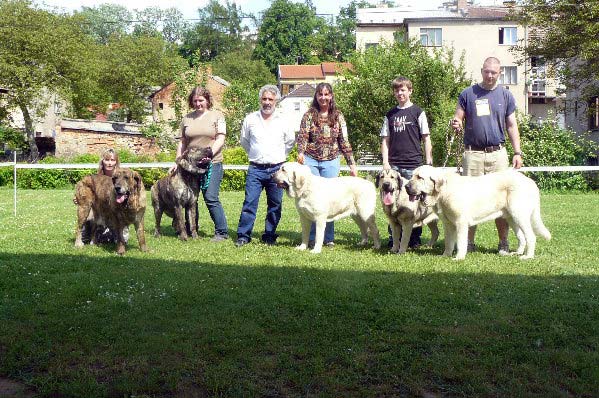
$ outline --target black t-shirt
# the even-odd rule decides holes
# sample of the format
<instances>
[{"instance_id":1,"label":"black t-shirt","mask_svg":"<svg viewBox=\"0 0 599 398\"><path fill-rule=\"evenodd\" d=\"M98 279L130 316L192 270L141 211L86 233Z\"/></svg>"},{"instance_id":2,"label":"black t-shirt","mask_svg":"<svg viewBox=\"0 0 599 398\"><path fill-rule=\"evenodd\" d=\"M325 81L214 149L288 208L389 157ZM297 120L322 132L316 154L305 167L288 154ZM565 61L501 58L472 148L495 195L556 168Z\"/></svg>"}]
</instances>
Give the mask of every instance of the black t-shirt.
<instances>
[{"instance_id":1,"label":"black t-shirt","mask_svg":"<svg viewBox=\"0 0 599 398\"><path fill-rule=\"evenodd\" d=\"M420 128L419 119L423 111L417 105L412 105L406 108L395 107L386 114L388 130L389 143L388 148L389 154L388 156L390 164L401 168L414 169L422 165L423 161L421 142L422 137Z\"/></svg>"}]
</instances>

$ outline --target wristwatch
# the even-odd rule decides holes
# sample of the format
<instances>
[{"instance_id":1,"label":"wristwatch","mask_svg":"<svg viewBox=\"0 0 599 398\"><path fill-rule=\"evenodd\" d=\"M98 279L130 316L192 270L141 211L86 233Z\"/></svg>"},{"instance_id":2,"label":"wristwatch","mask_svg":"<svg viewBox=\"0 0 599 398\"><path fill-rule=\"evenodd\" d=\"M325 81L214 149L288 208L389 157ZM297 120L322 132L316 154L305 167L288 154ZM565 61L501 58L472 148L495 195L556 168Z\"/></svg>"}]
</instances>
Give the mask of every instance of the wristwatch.
<instances>
[{"instance_id":1,"label":"wristwatch","mask_svg":"<svg viewBox=\"0 0 599 398\"><path fill-rule=\"evenodd\" d=\"M520 151L516 152L514 152L514 155L519 155L517 156L523 157L523 153Z\"/></svg>"}]
</instances>

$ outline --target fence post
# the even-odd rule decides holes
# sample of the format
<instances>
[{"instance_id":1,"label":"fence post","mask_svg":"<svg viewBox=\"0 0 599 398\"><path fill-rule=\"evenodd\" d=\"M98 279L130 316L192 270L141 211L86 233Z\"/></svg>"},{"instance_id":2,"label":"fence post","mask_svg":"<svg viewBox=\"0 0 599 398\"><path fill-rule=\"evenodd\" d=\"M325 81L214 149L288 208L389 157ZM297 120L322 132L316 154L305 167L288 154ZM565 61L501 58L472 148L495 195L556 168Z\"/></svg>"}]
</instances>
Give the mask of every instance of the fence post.
<instances>
[{"instance_id":1,"label":"fence post","mask_svg":"<svg viewBox=\"0 0 599 398\"><path fill-rule=\"evenodd\" d=\"M16 168L17 161L17 152L16 149L13 153L14 157L13 171L13 175L14 195L13 201L14 205L14 217L16 217L17 213L17 166Z\"/></svg>"}]
</instances>

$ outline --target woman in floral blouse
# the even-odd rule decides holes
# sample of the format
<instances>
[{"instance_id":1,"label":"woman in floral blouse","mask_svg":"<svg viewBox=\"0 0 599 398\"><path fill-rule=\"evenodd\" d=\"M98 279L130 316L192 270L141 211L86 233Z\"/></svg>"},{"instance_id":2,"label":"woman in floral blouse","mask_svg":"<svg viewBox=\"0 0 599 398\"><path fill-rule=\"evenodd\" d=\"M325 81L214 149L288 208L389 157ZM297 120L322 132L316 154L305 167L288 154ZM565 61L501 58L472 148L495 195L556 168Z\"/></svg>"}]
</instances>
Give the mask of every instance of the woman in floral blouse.
<instances>
[{"instance_id":1,"label":"woman in floral blouse","mask_svg":"<svg viewBox=\"0 0 599 398\"><path fill-rule=\"evenodd\" d=\"M344 156L349 167L351 176L357 176L357 171L352 149L348 136L346 123L343 116L336 106L331 85L327 83L321 83L317 85L311 107L304 115L301 122L299 134L296 141L298 149L298 162L309 166L313 174L327 178L333 178L339 176L340 166L340 152ZM328 222L325 230L324 245L333 246L334 236L334 222ZM314 242L315 226L313 222L310 234L310 241Z\"/></svg>"}]
</instances>

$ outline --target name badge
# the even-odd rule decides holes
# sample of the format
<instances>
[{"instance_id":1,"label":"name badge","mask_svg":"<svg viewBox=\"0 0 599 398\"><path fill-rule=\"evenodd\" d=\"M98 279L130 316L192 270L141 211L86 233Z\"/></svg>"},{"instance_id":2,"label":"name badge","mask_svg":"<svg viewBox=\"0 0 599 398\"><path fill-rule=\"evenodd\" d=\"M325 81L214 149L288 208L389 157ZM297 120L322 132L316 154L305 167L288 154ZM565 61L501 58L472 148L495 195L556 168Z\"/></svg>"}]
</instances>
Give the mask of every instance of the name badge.
<instances>
[{"instance_id":1,"label":"name badge","mask_svg":"<svg viewBox=\"0 0 599 398\"><path fill-rule=\"evenodd\" d=\"M489 99L480 99L475 101L476 106L476 110L477 116L487 116L491 114L490 110L490 106L488 100Z\"/></svg>"}]
</instances>

